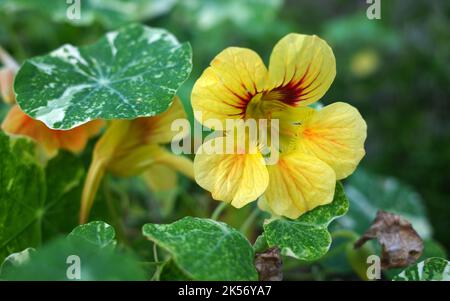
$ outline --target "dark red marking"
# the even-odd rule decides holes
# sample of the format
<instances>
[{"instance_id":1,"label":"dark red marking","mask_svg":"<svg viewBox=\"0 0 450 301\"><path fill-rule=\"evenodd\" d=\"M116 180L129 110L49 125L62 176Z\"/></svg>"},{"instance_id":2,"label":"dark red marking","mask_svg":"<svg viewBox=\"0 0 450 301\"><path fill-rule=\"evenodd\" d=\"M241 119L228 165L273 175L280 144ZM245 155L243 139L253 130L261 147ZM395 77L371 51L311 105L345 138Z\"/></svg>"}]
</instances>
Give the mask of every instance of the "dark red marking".
<instances>
[{"instance_id":1,"label":"dark red marking","mask_svg":"<svg viewBox=\"0 0 450 301\"><path fill-rule=\"evenodd\" d=\"M274 94L274 99L281 101L287 104L292 106L296 106L299 102L309 99L303 97L309 94L316 89L319 85L311 90L306 91L317 79L320 74L320 70L316 75L307 85L305 85L307 77L309 73L311 64L309 65L300 79L296 81L293 81L297 72L297 68L295 68L294 73L290 81L285 85L285 76L282 83L279 87L278 87L266 92L266 95Z\"/></svg>"}]
</instances>

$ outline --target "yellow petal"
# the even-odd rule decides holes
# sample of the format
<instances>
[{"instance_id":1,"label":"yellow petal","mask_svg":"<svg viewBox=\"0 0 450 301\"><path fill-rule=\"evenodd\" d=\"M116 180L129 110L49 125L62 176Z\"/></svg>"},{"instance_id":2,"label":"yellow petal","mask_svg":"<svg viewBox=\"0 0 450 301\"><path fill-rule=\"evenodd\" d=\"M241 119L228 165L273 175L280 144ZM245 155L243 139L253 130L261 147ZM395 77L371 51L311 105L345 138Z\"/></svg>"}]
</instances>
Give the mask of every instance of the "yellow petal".
<instances>
[{"instance_id":1,"label":"yellow petal","mask_svg":"<svg viewBox=\"0 0 450 301\"><path fill-rule=\"evenodd\" d=\"M172 105L168 109L168 110L159 115L152 117L143 117L134 119L130 129L130 133L133 137L138 136L138 140L142 143L163 144L170 143L173 137L177 132L171 130L172 122L177 119L186 119L186 114L181 101L178 96L175 96ZM190 134L187 131L184 135Z\"/></svg>"},{"instance_id":2,"label":"yellow petal","mask_svg":"<svg viewBox=\"0 0 450 301\"><path fill-rule=\"evenodd\" d=\"M174 169L170 167L163 164L153 164L143 173L143 177L146 183L153 192L163 192L172 190L176 188L177 184L177 175Z\"/></svg>"},{"instance_id":3,"label":"yellow petal","mask_svg":"<svg viewBox=\"0 0 450 301\"><path fill-rule=\"evenodd\" d=\"M287 217L293 219L297 218L302 214L318 206L330 203L333 199L336 180L334 171L324 162L312 156L297 152L291 152L280 157L278 164L274 165L268 167L270 181L267 189L264 195L264 201L275 214Z\"/></svg>"},{"instance_id":4,"label":"yellow petal","mask_svg":"<svg viewBox=\"0 0 450 301\"><path fill-rule=\"evenodd\" d=\"M155 164L163 164L183 174L188 177L193 178L194 176L193 164L191 160L181 155L175 155L161 146L156 144L148 144L132 149L128 149L124 150L120 149L114 154L114 158L108 163L108 171L109 171L118 176L125 177L139 175L150 167Z\"/></svg>"},{"instance_id":5,"label":"yellow petal","mask_svg":"<svg viewBox=\"0 0 450 301\"><path fill-rule=\"evenodd\" d=\"M304 105L310 104L320 99L326 92L329 88L336 74L336 67L335 58L331 48L325 41L314 35L289 34L284 37L276 44L270 57L269 72L269 79L267 83L266 90L270 91L264 98L268 100L280 101L291 106Z\"/></svg>"},{"instance_id":6,"label":"yellow petal","mask_svg":"<svg viewBox=\"0 0 450 301\"><path fill-rule=\"evenodd\" d=\"M193 178L193 162L186 157L174 155L158 144L145 141L145 134L151 132L137 126L136 120L115 120L110 123L108 128L96 144L93 154L93 158L88 173L83 190L80 217L80 222L86 222L102 177L107 170L118 176L134 176L140 174L155 164L163 164L173 169L181 172L187 176Z\"/></svg>"},{"instance_id":7,"label":"yellow petal","mask_svg":"<svg viewBox=\"0 0 450 301\"><path fill-rule=\"evenodd\" d=\"M353 173L358 164L365 154L364 144L367 134L367 125L357 109L350 105L342 102L338 102L327 106L318 111L303 122L297 143L297 148L299 151L313 155L322 160L332 167L336 173L337 179L342 179Z\"/></svg>"},{"instance_id":8,"label":"yellow petal","mask_svg":"<svg viewBox=\"0 0 450 301\"><path fill-rule=\"evenodd\" d=\"M110 123L108 128L96 144L93 152L93 156L86 178L83 188L82 195L80 213L80 225L88 221L89 214L94 202L96 194L109 163L113 161L115 155L118 147L124 140L127 135L132 121L126 120L115 120Z\"/></svg>"},{"instance_id":9,"label":"yellow petal","mask_svg":"<svg viewBox=\"0 0 450 301\"><path fill-rule=\"evenodd\" d=\"M152 164L142 175L143 179L146 184L151 192L153 198L157 201L160 212L163 217L168 217L173 211L175 205L176 199L179 193L178 184L178 177L176 171L170 167L162 164Z\"/></svg>"},{"instance_id":10,"label":"yellow petal","mask_svg":"<svg viewBox=\"0 0 450 301\"><path fill-rule=\"evenodd\" d=\"M194 179L194 170L193 161L189 158L185 156L181 155L176 155L166 150L165 151L164 155L158 157L157 160L158 164L162 164L171 168L174 170L179 172L185 176L191 179Z\"/></svg>"},{"instance_id":11,"label":"yellow petal","mask_svg":"<svg viewBox=\"0 0 450 301\"><path fill-rule=\"evenodd\" d=\"M314 109L306 106L306 107L300 106L302 107L290 107L283 111L274 112L272 117L279 120L279 137L280 149L284 152L289 152L295 149L296 145L297 138L299 130L303 121L310 118L311 115L315 113Z\"/></svg>"},{"instance_id":12,"label":"yellow petal","mask_svg":"<svg viewBox=\"0 0 450 301\"><path fill-rule=\"evenodd\" d=\"M218 140L226 138L220 137L205 142L200 148L194 160L195 179L200 186L212 193L213 199L231 203L235 208L240 208L251 202L256 200L265 190L269 182L268 172L264 162L264 159L260 153L228 154L222 154L216 153L208 154L204 149L211 148L211 144L218 143L225 145L225 141L219 142Z\"/></svg>"},{"instance_id":13,"label":"yellow petal","mask_svg":"<svg viewBox=\"0 0 450 301\"><path fill-rule=\"evenodd\" d=\"M267 70L262 60L254 51L244 48L230 47L223 51L214 58L210 65L196 82L192 91L192 105L196 119L202 122L208 119L215 119L224 120L230 118L242 118L245 113L246 106L253 96L262 91L267 74Z\"/></svg>"}]
</instances>

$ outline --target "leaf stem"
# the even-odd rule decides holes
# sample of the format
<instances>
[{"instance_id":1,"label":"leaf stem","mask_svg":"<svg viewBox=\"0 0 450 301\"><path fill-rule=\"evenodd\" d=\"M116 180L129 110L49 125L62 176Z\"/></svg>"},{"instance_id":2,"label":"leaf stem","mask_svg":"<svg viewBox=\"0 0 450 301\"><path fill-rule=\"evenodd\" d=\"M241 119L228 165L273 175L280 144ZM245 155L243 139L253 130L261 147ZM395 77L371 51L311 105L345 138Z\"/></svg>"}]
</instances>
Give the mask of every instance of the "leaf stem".
<instances>
[{"instance_id":1,"label":"leaf stem","mask_svg":"<svg viewBox=\"0 0 450 301\"><path fill-rule=\"evenodd\" d=\"M228 205L229 204L225 202L221 202L215 209L212 214L211 217L211 219L216 220L218 220L218 218L222 212Z\"/></svg>"},{"instance_id":2,"label":"leaf stem","mask_svg":"<svg viewBox=\"0 0 450 301\"><path fill-rule=\"evenodd\" d=\"M248 231L250 227L254 222L256 220L260 213L260 211L258 208L254 208L247 218L243 223L240 228L240 232L244 234Z\"/></svg>"},{"instance_id":3,"label":"leaf stem","mask_svg":"<svg viewBox=\"0 0 450 301\"><path fill-rule=\"evenodd\" d=\"M155 263L158 263L159 262L158 255L157 246L155 242L153 244L153 254Z\"/></svg>"},{"instance_id":4,"label":"leaf stem","mask_svg":"<svg viewBox=\"0 0 450 301\"><path fill-rule=\"evenodd\" d=\"M331 233L332 239L341 238L346 238L352 241L356 241L358 239L358 235L354 232L350 230L343 229L341 230L337 230Z\"/></svg>"},{"instance_id":5,"label":"leaf stem","mask_svg":"<svg viewBox=\"0 0 450 301\"><path fill-rule=\"evenodd\" d=\"M128 244L128 240L127 240L125 232L123 223L121 219L116 210L116 208L113 202L110 189L111 189L108 179L104 179L106 180L103 183L103 188L110 217L111 217L113 225L116 230L118 239L126 245Z\"/></svg>"}]
</instances>

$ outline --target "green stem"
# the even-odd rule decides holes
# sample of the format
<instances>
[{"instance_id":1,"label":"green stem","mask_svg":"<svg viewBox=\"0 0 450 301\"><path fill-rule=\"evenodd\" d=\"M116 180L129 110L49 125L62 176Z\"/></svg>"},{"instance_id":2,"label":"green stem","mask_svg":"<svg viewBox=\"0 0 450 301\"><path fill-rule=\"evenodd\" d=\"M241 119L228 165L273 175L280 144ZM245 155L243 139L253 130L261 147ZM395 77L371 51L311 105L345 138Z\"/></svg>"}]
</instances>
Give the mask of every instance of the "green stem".
<instances>
[{"instance_id":1,"label":"green stem","mask_svg":"<svg viewBox=\"0 0 450 301\"><path fill-rule=\"evenodd\" d=\"M120 217L117 213L116 208L113 203L112 197L110 192L109 179L105 179L103 187L104 191L109 214L111 218L116 231L118 240L122 242L127 245L128 243L125 233L124 226Z\"/></svg>"},{"instance_id":2,"label":"green stem","mask_svg":"<svg viewBox=\"0 0 450 301\"><path fill-rule=\"evenodd\" d=\"M356 241L358 239L358 235L354 232L349 230L337 230L333 232L332 231L331 237L332 235L332 239L341 238L346 238L352 241Z\"/></svg>"},{"instance_id":3,"label":"green stem","mask_svg":"<svg viewBox=\"0 0 450 301\"><path fill-rule=\"evenodd\" d=\"M222 212L228 205L228 203L224 202L222 202L216 207L211 216L211 219L216 220L218 220L218 218Z\"/></svg>"},{"instance_id":4,"label":"green stem","mask_svg":"<svg viewBox=\"0 0 450 301\"><path fill-rule=\"evenodd\" d=\"M240 232L244 234L248 231L250 227L254 222L256 220L260 213L260 211L258 208L254 208L247 218L243 223L240 228Z\"/></svg>"},{"instance_id":5,"label":"green stem","mask_svg":"<svg viewBox=\"0 0 450 301\"><path fill-rule=\"evenodd\" d=\"M158 264L156 268L155 272L150 280L151 281L158 281L160 280L160 276L165 264L167 264L170 260L170 256L169 258L162 262L155 262ZM154 246L156 245L155 243Z\"/></svg>"},{"instance_id":6,"label":"green stem","mask_svg":"<svg viewBox=\"0 0 450 301\"><path fill-rule=\"evenodd\" d=\"M156 243L153 243L153 254L155 263L158 263L159 261L158 256L157 247Z\"/></svg>"}]
</instances>

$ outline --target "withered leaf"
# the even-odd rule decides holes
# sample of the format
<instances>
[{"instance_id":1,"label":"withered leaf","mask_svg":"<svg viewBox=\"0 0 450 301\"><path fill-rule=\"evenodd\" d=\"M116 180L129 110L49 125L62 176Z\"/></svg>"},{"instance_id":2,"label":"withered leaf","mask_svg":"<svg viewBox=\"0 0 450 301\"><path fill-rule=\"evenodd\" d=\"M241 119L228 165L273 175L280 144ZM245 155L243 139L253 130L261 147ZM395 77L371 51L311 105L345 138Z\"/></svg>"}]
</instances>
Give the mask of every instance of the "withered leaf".
<instances>
[{"instance_id":1,"label":"withered leaf","mask_svg":"<svg viewBox=\"0 0 450 301\"><path fill-rule=\"evenodd\" d=\"M280 253L280 249L277 247L272 247L261 253L256 253L255 258L255 263L256 269L259 275L259 281L282 281L282 261Z\"/></svg>"},{"instance_id":2,"label":"withered leaf","mask_svg":"<svg viewBox=\"0 0 450 301\"><path fill-rule=\"evenodd\" d=\"M407 220L398 215L383 211L378 211L376 217L371 226L358 241L356 241L354 246L356 250L369 240L373 239L377 239L382 248L381 261L381 269L399 268L408 266L418 260L422 253L423 249L423 241Z\"/></svg>"}]
</instances>

